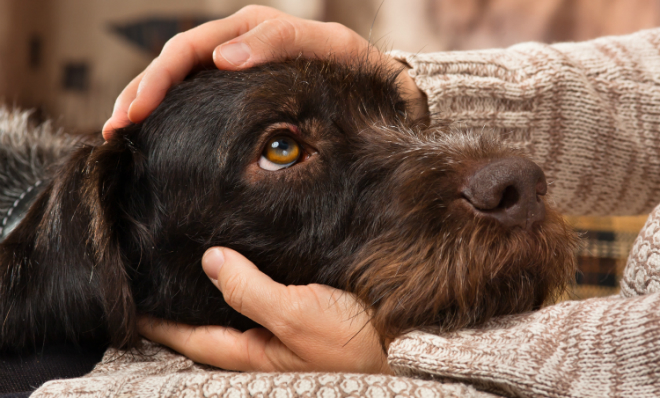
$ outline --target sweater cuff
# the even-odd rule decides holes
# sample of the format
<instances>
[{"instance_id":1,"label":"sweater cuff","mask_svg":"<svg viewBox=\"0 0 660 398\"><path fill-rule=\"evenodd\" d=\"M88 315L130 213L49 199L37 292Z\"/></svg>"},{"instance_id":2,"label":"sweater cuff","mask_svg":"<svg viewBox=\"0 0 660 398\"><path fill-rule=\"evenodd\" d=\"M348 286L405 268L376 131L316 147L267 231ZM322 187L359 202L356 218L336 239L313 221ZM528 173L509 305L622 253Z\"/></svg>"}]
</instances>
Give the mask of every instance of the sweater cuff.
<instances>
[{"instance_id":1,"label":"sweater cuff","mask_svg":"<svg viewBox=\"0 0 660 398\"><path fill-rule=\"evenodd\" d=\"M525 55L509 50L497 49L495 50L465 51L430 53L408 53L400 51L393 51L388 53L402 63L408 64L411 68L408 72L418 86L427 96L432 117L449 120L452 124L461 128L482 128L485 124L490 128L520 131L519 135L524 136L530 121L534 116L530 101L534 99L538 87L530 84L520 85L521 81L527 80L536 72L529 69L529 61Z\"/></svg>"}]
</instances>

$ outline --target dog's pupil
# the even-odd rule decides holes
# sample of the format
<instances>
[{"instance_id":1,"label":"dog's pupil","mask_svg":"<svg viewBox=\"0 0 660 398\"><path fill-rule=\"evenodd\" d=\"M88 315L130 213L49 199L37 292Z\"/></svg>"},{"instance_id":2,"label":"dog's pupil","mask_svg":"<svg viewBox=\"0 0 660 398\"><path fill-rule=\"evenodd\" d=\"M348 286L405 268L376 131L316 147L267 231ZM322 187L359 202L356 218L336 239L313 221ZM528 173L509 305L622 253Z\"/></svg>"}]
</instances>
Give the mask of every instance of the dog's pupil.
<instances>
[{"instance_id":1,"label":"dog's pupil","mask_svg":"<svg viewBox=\"0 0 660 398\"><path fill-rule=\"evenodd\" d=\"M278 149L283 153L281 154L286 155L288 154L289 144L284 140L281 140L273 142L272 147L273 148Z\"/></svg>"},{"instance_id":2,"label":"dog's pupil","mask_svg":"<svg viewBox=\"0 0 660 398\"><path fill-rule=\"evenodd\" d=\"M265 154L268 160L278 164L286 164L296 161L300 153L300 149L298 144L292 139L288 137L275 137L270 141Z\"/></svg>"}]
</instances>

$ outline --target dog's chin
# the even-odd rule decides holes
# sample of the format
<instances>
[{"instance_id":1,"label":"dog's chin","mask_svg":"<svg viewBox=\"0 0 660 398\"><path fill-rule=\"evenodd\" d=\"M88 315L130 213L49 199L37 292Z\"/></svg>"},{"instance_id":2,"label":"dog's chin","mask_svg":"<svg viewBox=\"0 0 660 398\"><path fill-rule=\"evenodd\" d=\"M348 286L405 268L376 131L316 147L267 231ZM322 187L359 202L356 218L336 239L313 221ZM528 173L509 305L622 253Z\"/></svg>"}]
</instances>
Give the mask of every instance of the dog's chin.
<instances>
[{"instance_id":1,"label":"dog's chin","mask_svg":"<svg viewBox=\"0 0 660 398\"><path fill-rule=\"evenodd\" d=\"M366 304L367 310L372 312L372 323L383 339L388 340L415 329L430 329L437 332L446 332L482 324L492 317L519 313L536 309L562 292L575 274L574 250L577 246L577 236L556 211L548 207L545 219L529 228L505 228L495 222L475 217L467 223L464 219L449 219L443 227L444 233L421 236L418 230L411 229L410 234L383 235L370 242L367 249L359 254L347 281L347 288Z\"/></svg>"}]
</instances>

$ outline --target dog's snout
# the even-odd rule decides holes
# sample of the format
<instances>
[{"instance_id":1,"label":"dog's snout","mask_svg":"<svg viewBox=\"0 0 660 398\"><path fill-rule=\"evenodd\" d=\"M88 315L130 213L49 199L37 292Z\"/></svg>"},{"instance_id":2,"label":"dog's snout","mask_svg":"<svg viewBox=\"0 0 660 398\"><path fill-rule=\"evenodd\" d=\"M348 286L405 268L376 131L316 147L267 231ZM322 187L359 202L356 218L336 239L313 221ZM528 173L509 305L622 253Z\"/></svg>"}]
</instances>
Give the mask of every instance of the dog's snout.
<instances>
[{"instance_id":1,"label":"dog's snout","mask_svg":"<svg viewBox=\"0 0 660 398\"><path fill-rule=\"evenodd\" d=\"M545 215L545 205L540 197L547 193L547 185L544 173L539 166L529 160L521 158L505 158L490 163L479 168L467 177L465 187L461 193L478 214L496 220L505 227L520 227L528 229L536 222L544 221Z\"/></svg>"}]
</instances>

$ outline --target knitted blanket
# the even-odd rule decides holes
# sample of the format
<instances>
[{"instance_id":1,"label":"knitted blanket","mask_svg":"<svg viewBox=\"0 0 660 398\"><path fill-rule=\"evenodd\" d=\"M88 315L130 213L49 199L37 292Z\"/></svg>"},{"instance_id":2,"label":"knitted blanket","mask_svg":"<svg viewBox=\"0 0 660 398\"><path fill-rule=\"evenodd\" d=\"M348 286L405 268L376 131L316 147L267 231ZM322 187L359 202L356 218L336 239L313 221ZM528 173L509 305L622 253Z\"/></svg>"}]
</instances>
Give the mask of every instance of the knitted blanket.
<instances>
[{"instance_id":1,"label":"knitted blanket","mask_svg":"<svg viewBox=\"0 0 660 398\"><path fill-rule=\"evenodd\" d=\"M186 358L164 347L146 341L141 353L118 352L113 349L108 350L100 364L89 374L83 378L48 382L31 397L121 397L125 396L150 398L159 397L312 397L395 397L492 397L492 395L478 391L474 387L461 384L444 384L433 381L416 380L411 378L376 375L325 373L241 373L227 372L197 364Z\"/></svg>"}]
</instances>

